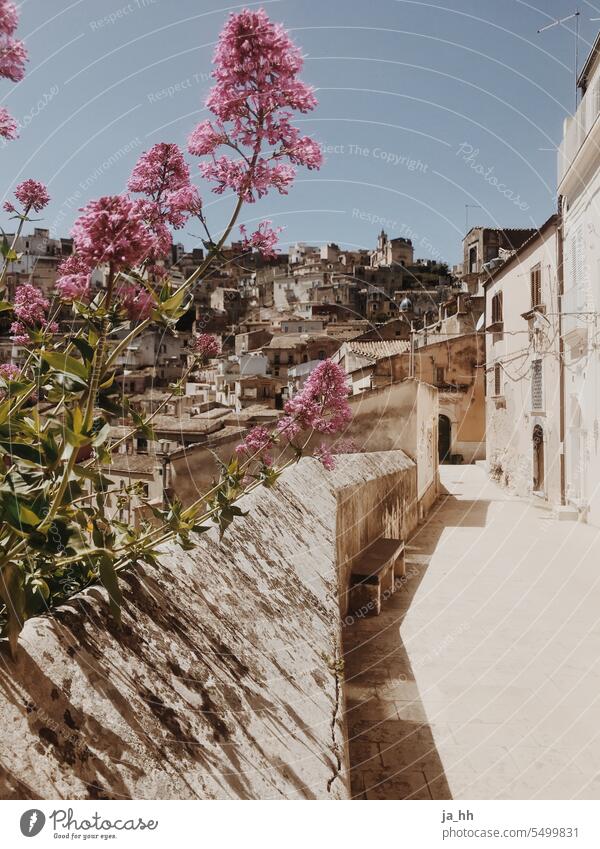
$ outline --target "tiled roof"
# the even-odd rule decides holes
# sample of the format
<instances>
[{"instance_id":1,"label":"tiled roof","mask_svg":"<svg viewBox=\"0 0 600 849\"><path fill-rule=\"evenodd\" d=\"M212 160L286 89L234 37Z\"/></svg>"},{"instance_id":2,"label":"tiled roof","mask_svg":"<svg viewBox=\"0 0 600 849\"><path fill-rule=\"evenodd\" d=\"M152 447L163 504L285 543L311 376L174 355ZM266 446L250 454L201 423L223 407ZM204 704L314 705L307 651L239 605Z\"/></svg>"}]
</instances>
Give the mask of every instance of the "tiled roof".
<instances>
[{"instance_id":1,"label":"tiled roof","mask_svg":"<svg viewBox=\"0 0 600 849\"><path fill-rule=\"evenodd\" d=\"M410 342L406 340L379 340L377 341L349 341L345 343L347 347L352 353L375 360L391 357L410 351Z\"/></svg>"}]
</instances>

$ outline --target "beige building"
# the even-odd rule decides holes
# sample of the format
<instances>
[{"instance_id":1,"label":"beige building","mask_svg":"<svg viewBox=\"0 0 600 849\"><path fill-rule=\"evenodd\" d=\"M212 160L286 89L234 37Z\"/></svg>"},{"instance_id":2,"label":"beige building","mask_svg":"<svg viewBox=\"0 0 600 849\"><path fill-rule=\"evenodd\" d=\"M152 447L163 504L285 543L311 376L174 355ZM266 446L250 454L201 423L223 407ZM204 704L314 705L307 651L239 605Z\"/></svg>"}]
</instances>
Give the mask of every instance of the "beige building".
<instances>
[{"instance_id":1,"label":"beige building","mask_svg":"<svg viewBox=\"0 0 600 849\"><path fill-rule=\"evenodd\" d=\"M390 239L384 231L382 230L378 238L377 248L370 254L370 266L375 268L396 265L408 266L413 264L413 248L411 240L401 237Z\"/></svg>"},{"instance_id":2,"label":"beige building","mask_svg":"<svg viewBox=\"0 0 600 849\"><path fill-rule=\"evenodd\" d=\"M471 294L481 295L484 282L493 268L495 259L499 263L505 259L535 233L535 229L472 227L463 240L463 265L458 270L460 280L464 283Z\"/></svg>"},{"instance_id":3,"label":"beige building","mask_svg":"<svg viewBox=\"0 0 600 849\"><path fill-rule=\"evenodd\" d=\"M560 506L561 500L560 350L558 331L557 215L553 215L507 262L493 273L485 285L487 332L487 461L492 477L510 487L516 494L524 496L535 494L553 506Z\"/></svg>"},{"instance_id":4,"label":"beige building","mask_svg":"<svg viewBox=\"0 0 600 849\"><path fill-rule=\"evenodd\" d=\"M420 346L414 350L414 374L420 381L437 387L439 407L438 434L438 453L440 462L462 464L485 459L485 339L483 333L471 331Z\"/></svg>"}]
</instances>

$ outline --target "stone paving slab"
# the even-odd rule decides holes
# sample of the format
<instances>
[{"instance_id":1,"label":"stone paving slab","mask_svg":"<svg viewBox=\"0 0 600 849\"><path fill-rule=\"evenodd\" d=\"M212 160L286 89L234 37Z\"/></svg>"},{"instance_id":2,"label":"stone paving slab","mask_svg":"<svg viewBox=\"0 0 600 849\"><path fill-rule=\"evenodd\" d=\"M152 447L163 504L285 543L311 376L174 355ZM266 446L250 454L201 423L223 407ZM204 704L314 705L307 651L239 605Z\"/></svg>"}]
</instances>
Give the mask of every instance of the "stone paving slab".
<instances>
[{"instance_id":1,"label":"stone paving slab","mask_svg":"<svg viewBox=\"0 0 600 849\"><path fill-rule=\"evenodd\" d=\"M447 491L406 546L407 578L384 605L381 615L346 628L344 636L353 796L357 798L524 798L600 798L600 576L597 555L600 545L600 530L578 523L558 522L547 509L512 497L507 491L490 482L480 466L441 467L441 480Z\"/></svg>"}]
</instances>

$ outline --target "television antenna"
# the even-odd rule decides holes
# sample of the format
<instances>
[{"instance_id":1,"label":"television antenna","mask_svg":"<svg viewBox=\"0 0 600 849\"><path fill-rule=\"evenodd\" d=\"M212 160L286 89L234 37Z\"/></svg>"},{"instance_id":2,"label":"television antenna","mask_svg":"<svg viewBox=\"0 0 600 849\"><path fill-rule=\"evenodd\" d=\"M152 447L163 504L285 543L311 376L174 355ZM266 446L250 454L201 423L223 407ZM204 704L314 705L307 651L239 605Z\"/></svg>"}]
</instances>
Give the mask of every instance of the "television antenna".
<instances>
[{"instance_id":1,"label":"television antenna","mask_svg":"<svg viewBox=\"0 0 600 849\"><path fill-rule=\"evenodd\" d=\"M575 28L574 32L575 38L575 66L574 70L575 80L575 110L577 109L578 101L578 91L577 86L579 59L579 30L580 28L579 21L581 13L577 7L574 13L559 19L557 19L546 25L538 29L536 33L540 34L548 30L557 26L561 26L568 21L575 19Z\"/></svg>"}]
</instances>

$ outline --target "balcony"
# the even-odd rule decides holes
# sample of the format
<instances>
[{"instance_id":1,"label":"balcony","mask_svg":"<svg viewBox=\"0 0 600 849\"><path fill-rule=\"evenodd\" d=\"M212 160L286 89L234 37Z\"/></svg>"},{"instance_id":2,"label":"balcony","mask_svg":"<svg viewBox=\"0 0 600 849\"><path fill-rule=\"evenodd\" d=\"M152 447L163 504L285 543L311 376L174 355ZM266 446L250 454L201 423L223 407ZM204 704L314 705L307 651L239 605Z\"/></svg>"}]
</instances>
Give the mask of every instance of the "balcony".
<instances>
[{"instance_id":1,"label":"balcony","mask_svg":"<svg viewBox=\"0 0 600 849\"><path fill-rule=\"evenodd\" d=\"M558 178L559 194L563 195L573 191L579 181L583 178L589 158L597 157L597 137L600 132L600 125L597 120L600 113L600 99L592 96L593 90L589 90L583 98L574 116L565 119L563 131L563 139L558 150Z\"/></svg>"}]
</instances>

